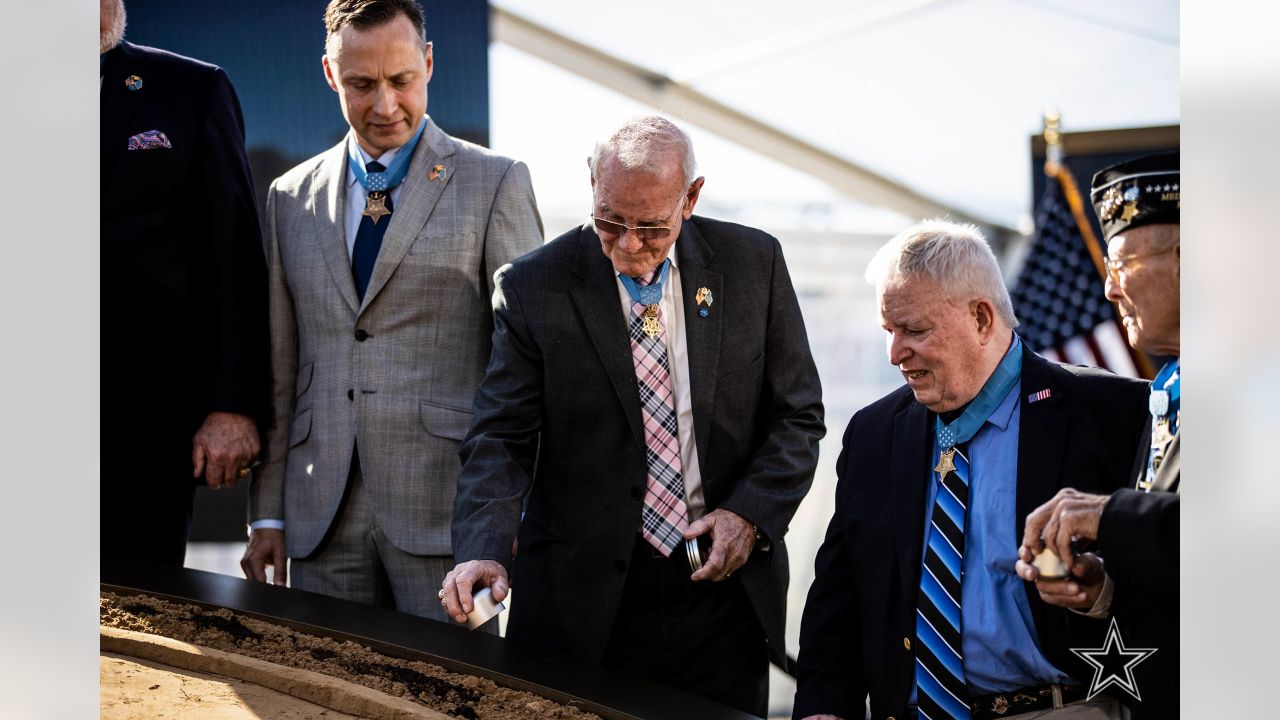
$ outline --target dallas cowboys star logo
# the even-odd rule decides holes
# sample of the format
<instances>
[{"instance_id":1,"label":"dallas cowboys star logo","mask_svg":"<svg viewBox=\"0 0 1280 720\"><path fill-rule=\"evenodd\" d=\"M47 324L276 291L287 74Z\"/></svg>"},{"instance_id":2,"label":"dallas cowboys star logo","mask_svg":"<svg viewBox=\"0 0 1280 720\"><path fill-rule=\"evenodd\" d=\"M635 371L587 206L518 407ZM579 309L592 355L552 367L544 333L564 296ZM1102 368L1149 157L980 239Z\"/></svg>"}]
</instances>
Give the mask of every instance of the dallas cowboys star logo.
<instances>
[{"instance_id":1,"label":"dallas cowboys star logo","mask_svg":"<svg viewBox=\"0 0 1280 720\"><path fill-rule=\"evenodd\" d=\"M1109 628L1102 647L1094 649L1079 649L1071 648L1071 652L1094 667L1094 674L1090 684L1087 700L1091 700L1099 693L1112 685L1119 687L1137 700L1141 701L1141 697L1133 676L1133 669L1156 652L1157 648L1126 648L1121 637L1115 617L1111 617Z\"/></svg>"}]
</instances>

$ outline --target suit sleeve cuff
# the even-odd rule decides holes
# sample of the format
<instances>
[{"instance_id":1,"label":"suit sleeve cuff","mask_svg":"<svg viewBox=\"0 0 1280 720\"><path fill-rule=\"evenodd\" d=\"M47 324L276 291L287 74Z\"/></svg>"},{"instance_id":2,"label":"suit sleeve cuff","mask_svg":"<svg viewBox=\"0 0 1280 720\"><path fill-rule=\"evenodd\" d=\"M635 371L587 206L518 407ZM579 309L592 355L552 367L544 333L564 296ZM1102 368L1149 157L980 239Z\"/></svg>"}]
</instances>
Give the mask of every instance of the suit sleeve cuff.
<instances>
[{"instance_id":1,"label":"suit sleeve cuff","mask_svg":"<svg viewBox=\"0 0 1280 720\"><path fill-rule=\"evenodd\" d=\"M1083 611L1072 608L1072 612L1094 619L1105 619L1109 617L1114 591L1114 586L1109 574L1104 573L1104 580L1102 588L1092 607L1088 611Z\"/></svg>"}]
</instances>

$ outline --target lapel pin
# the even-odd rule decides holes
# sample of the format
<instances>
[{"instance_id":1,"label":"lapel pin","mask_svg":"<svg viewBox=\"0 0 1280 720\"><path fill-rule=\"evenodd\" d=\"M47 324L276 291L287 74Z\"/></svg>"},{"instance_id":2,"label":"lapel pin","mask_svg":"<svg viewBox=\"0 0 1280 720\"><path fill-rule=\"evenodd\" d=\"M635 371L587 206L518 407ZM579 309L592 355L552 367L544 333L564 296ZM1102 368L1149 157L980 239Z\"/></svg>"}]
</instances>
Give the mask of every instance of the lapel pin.
<instances>
[{"instance_id":1,"label":"lapel pin","mask_svg":"<svg viewBox=\"0 0 1280 720\"><path fill-rule=\"evenodd\" d=\"M438 179L445 179L447 175L447 169L442 165L435 165L429 175L429 180L434 181Z\"/></svg>"},{"instance_id":2,"label":"lapel pin","mask_svg":"<svg viewBox=\"0 0 1280 720\"><path fill-rule=\"evenodd\" d=\"M700 287L697 291L695 297L696 302L699 306L698 313L700 317L705 318L709 316L709 308L713 302L713 298L711 290L706 287Z\"/></svg>"},{"instance_id":3,"label":"lapel pin","mask_svg":"<svg viewBox=\"0 0 1280 720\"><path fill-rule=\"evenodd\" d=\"M130 75L125 81L125 85L129 91L135 91L140 90L143 86L143 80L137 75Z\"/></svg>"},{"instance_id":4,"label":"lapel pin","mask_svg":"<svg viewBox=\"0 0 1280 720\"><path fill-rule=\"evenodd\" d=\"M1051 395L1051 389L1044 389L1028 395L1028 404L1049 398Z\"/></svg>"}]
</instances>

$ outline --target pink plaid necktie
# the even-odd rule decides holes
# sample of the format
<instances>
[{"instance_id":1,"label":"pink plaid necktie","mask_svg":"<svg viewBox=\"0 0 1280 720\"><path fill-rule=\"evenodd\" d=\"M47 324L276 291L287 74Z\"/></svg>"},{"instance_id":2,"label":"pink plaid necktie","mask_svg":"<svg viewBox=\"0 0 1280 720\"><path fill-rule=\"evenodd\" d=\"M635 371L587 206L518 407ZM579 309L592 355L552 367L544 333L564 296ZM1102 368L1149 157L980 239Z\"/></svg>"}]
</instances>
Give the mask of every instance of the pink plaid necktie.
<instances>
[{"instance_id":1,"label":"pink plaid necktie","mask_svg":"<svg viewBox=\"0 0 1280 720\"><path fill-rule=\"evenodd\" d=\"M660 310L658 320L661 331L656 337L649 337L643 330L644 304L633 302L629 329L633 360L636 370L647 451L648 479L644 502L641 531L644 538L666 557L682 540L688 523L673 394L665 338L665 325ZM636 280L642 288L655 278L651 275Z\"/></svg>"}]
</instances>

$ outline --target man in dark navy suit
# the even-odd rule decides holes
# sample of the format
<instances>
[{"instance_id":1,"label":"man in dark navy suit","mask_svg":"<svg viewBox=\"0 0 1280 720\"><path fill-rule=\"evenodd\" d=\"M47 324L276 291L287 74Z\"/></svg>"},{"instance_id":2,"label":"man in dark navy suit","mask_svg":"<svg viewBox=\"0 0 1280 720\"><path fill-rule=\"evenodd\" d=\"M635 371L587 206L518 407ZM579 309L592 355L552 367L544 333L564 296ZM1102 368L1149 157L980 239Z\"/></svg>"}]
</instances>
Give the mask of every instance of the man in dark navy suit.
<instances>
[{"instance_id":1,"label":"man in dark navy suit","mask_svg":"<svg viewBox=\"0 0 1280 720\"><path fill-rule=\"evenodd\" d=\"M195 484L202 479L214 488L233 485L247 474L260 449L259 428L267 418L269 383L265 265L240 106L229 79L220 68L177 55L124 42L125 15L122 0L100 0L102 349L101 554L102 560L142 560L180 566L183 562Z\"/></svg>"},{"instance_id":2,"label":"man in dark navy suit","mask_svg":"<svg viewBox=\"0 0 1280 720\"><path fill-rule=\"evenodd\" d=\"M819 553L802 623L795 718L863 718L868 697L874 718L1115 718L1123 712L1113 699L1088 696L1089 668L1069 651L1073 647L1100 647L1106 623L1086 618L1070 623L1067 610L1046 605L1034 588L1014 574L1024 517L1066 484L1111 491L1130 465L1143 412L1144 383L1100 371L1050 362L1030 351L1014 332L1017 322L995 258L975 227L935 221L907 229L878 252L866 276L875 286L890 359L907 384L858 412L847 427L837 468L836 510Z\"/></svg>"}]
</instances>

